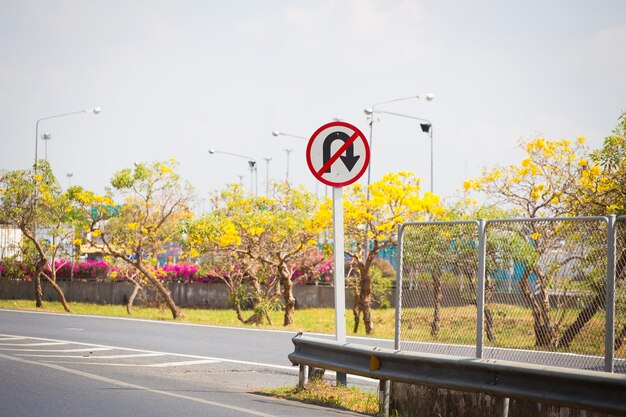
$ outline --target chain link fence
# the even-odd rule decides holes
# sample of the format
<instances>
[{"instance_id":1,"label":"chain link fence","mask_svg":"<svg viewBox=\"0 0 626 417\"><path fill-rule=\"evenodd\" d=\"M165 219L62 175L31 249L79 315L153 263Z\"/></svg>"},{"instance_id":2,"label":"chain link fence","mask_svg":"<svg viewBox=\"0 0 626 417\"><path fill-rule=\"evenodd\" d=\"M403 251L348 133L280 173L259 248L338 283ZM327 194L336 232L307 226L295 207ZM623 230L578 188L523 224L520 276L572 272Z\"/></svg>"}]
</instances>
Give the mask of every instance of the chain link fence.
<instances>
[{"instance_id":1,"label":"chain link fence","mask_svg":"<svg viewBox=\"0 0 626 417\"><path fill-rule=\"evenodd\" d=\"M475 356L476 320L476 287L478 280L478 222L434 222L430 223L406 224L403 230L403 243L401 247L402 289L400 328L400 348L432 353L471 356Z\"/></svg>"},{"instance_id":2,"label":"chain link fence","mask_svg":"<svg viewBox=\"0 0 626 417\"><path fill-rule=\"evenodd\" d=\"M399 233L398 314L396 333L397 348L424 352L532 363L583 369L610 370L626 374L626 240L626 215L616 219L613 229L609 217L497 220L474 222L437 222L404 224ZM611 233L615 233L615 263L613 268L608 260L613 254L609 247ZM613 272L615 275L615 292L611 292Z\"/></svg>"},{"instance_id":3,"label":"chain link fence","mask_svg":"<svg viewBox=\"0 0 626 417\"><path fill-rule=\"evenodd\" d=\"M619 361L626 362L626 216L622 216L617 219L615 226L616 234L615 280L615 359Z\"/></svg>"},{"instance_id":4,"label":"chain link fence","mask_svg":"<svg viewBox=\"0 0 626 417\"><path fill-rule=\"evenodd\" d=\"M524 359L531 362L578 368L602 368L604 364L605 321L603 313L606 293L608 221L604 218L586 218L582 219L541 219L488 221L486 227L486 265L485 326L486 333L484 358L518 361ZM548 355L535 352L550 352L569 353L569 355Z\"/></svg>"}]
</instances>

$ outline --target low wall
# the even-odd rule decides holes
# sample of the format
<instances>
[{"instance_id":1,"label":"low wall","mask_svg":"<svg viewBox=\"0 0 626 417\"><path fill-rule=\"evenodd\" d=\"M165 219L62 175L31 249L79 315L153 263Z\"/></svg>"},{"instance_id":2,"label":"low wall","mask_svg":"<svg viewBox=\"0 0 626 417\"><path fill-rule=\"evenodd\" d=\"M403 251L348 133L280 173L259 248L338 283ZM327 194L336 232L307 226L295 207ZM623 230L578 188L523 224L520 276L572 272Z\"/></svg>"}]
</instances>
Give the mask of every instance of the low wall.
<instances>
[{"instance_id":1,"label":"low wall","mask_svg":"<svg viewBox=\"0 0 626 417\"><path fill-rule=\"evenodd\" d=\"M81 302L90 302L104 304L126 304L133 290L133 284L126 282L59 281L59 285L62 289L68 301ZM231 307L228 298L228 289L225 284L217 283L168 283L167 286L170 291L175 302L182 307L200 307L226 309ZM293 287L297 308L334 308L334 288L330 286L298 285ZM0 299L34 299L33 283L29 282L2 279L0 283ZM59 301L56 292L45 280L42 284L45 301ZM136 300L136 304L141 305L142 299L154 299L154 290L143 290ZM346 308L353 308L354 300L350 292L346 289Z\"/></svg>"},{"instance_id":2,"label":"low wall","mask_svg":"<svg viewBox=\"0 0 626 417\"><path fill-rule=\"evenodd\" d=\"M132 284L125 282L100 282L76 280L74 281L58 281L68 301L83 302L92 302L106 304L125 304L132 292ZM230 308L226 285L221 283L171 283L167 284L175 302L182 307ZM296 308L334 308L334 287L326 285L297 285L293 287L296 300ZM7 279L0 279L0 299L34 299L33 283ZM432 307L434 296L432 289L426 287L419 290L411 289L403 289L403 306L407 308L416 307ZM442 303L442 307L456 307L473 305L471 298L467 293L460 291L458 287L446 286ZM498 303L529 307L528 303L522 294L511 294L502 293L493 295L486 304ZM43 281L44 298L49 301L58 300L56 293L48 283ZM352 309L354 305L354 298L350 290L346 290L346 309ZM393 288L389 299L391 307L395 308L395 288ZM579 296L571 294L569 302L575 306ZM153 293L143 290L142 295L147 299L154 298ZM556 305L556 297L550 297L551 304ZM136 304L141 305L141 297L137 298Z\"/></svg>"},{"instance_id":3,"label":"low wall","mask_svg":"<svg viewBox=\"0 0 626 417\"><path fill-rule=\"evenodd\" d=\"M409 417L431 417L435 416L458 417L473 417L496 416L496 399L489 395L482 393L465 392L393 382L391 390L391 408L397 410L399 415ZM583 410L544 404L522 400L510 399L508 417L618 417L611 415Z\"/></svg>"}]
</instances>

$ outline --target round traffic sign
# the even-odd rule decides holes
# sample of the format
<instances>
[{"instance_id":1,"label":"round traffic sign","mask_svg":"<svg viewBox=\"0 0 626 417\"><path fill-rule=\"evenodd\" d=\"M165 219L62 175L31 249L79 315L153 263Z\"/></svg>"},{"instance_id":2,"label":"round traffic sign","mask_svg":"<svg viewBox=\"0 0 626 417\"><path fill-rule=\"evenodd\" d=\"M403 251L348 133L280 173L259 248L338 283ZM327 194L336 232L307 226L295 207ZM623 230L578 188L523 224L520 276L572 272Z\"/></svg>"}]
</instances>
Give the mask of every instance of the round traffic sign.
<instances>
[{"instance_id":1,"label":"round traffic sign","mask_svg":"<svg viewBox=\"0 0 626 417\"><path fill-rule=\"evenodd\" d=\"M357 127L345 122L336 121L321 126L309 139L306 155L309 168L314 176L324 184L335 187L340 187L350 185L359 179L367 169L370 157L369 146L364 135Z\"/></svg>"}]
</instances>

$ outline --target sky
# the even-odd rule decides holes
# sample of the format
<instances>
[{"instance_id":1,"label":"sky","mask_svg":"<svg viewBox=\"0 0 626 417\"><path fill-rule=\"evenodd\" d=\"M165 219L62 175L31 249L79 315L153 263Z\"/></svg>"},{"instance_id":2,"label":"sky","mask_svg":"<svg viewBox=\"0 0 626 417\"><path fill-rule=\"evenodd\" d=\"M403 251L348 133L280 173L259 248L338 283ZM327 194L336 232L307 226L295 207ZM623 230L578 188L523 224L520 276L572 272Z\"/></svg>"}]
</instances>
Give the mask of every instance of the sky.
<instances>
[{"instance_id":1,"label":"sky","mask_svg":"<svg viewBox=\"0 0 626 417\"><path fill-rule=\"evenodd\" d=\"M418 0L299 1L85 0L0 0L0 170L29 169L34 163L36 134L50 133L50 141L39 140L38 157L47 158L62 186L79 185L101 194L116 171L137 163L176 159L181 177L193 185L197 194L194 211L209 210L210 195L237 181L263 195L267 179L301 184L321 196L330 191L310 173L306 160L307 139L321 126L338 118L359 128L371 144L371 181L389 172L412 171L422 179L422 190L430 191L431 137L421 131L418 120L379 112L371 129L363 109L398 98L422 96L380 105L376 109L429 120L432 124L433 191L449 203L458 198L464 179L480 176L482 168L517 163L523 158L519 142L541 136L555 141L585 136L590 148L599 148L626 106L626 3L622 0L591 1L571 0L484 1ZM40 121L36 132L37 120L96 107L102 108L101 114L81 113ZM252 182L246 158L257 160L257 179ZM272 130L294 135L272 136ZM423 98L427 92L434 95L432 102Z\"/></svg>"}]
</instances>

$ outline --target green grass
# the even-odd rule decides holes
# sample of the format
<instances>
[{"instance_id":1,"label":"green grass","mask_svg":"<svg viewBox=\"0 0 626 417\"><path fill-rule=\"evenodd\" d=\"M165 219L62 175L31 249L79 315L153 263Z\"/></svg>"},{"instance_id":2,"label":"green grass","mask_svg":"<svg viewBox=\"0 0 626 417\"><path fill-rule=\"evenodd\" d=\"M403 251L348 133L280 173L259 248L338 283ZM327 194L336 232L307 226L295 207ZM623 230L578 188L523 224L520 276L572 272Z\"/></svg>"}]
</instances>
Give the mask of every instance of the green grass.
<instances>
[{"instance_id":1,"label":"green grass","mask_svg":"<svg viewBox=\"0 0 626 417\"><path fill-rule=\"evenodd\" d=\"M431 335L432 308L407 308L403 309L402 328L402 339L425 342L473 345L475 341L475 330L476 310L474 306L446 307L441 309L441 328L436 336ZM251 326L239 322L233 310L184 308L185 318L177 320L180 322L235 327L257 328L312 333L335 334L335 318L333 309L316 308L295 310L295 325L283 326L283 311L271 311L272 325ZM494 317L495 341L485 340L485 346L536 350L534 335L532 314L529 308L502 304L489 304ZM582 354L602 355L604 350L604 315L598 312L574 340L567 352ZM124 305L107 305L70 302L70 307L73 313L117 317L129 317ZM373 310L374 332L373 337L393 339L395 326L395 309ZM173 320L169 309L137 306L133 310L132 318L159 320ZM36 310L33 300L0 300L0 308ZM357 334L351 333L354 326L353 314L349 309L346 313L346 326L348 335L366 336L362 324ZM572 309L566 311L566 319L562 324L560 333L576 318L580 310ZM57 302L46 302L40 311L63 312L62 306ZM626 345L616 352L617 357L626 357ZM253 312L245 311L244 317L249 317ZM555 351L555 347L546 350Z\"/></svg>"},{"instance_id":2,"label":"green grass","mask_svg":"<svg viewBox=\"0 0 626 417\"><path fill-rule=\"evenodd\" d=\"M265 391L266 393L276 397L345 410L372 415L377 415L379 411L378 399L376 393L363 391L353 387L332 386L321 380L311 380L304 388L296 387L289 387L281 388Z\"/></svg>"},{"instance_id":3,"label":"green grass","mask_svg":"<svg viewBox=\"0 0 626 417\"><path fill-rule=\"evenodd\" d=\"M187 323L237 327L258 328L299 332L333 334L335 333L335 318L333 309L317 308L297 310L295 314L295 324L288 326L283 326L283 311L272 311L270 315L272 319L273 325L265 324L258 326L244 324L237 320L234 310L215 309L183 308L184 318L175 321ZM117 317L130 317L139 319L162 320L172 321L172 315L168 309L138 306L134 306L132 317L127 314L125 306L119 305L107 305L88 303L70 302L69 306L73 313L80 314ZM395 309L377 310L374 314L375 332L373 336L393 339L394 333ZM63 307L57 302L45 302L41 309L36 308L33 300L0 300L0 308L43 311L64 313ZM351 311L346 311L346 324L349 334L353 334L351 331L354 325L353 315ZM364 336L365 334L362 324L357 335ZM244 311L244 317L246 318L252 315L252 311Z\"/></svg>"}]
</instances>

